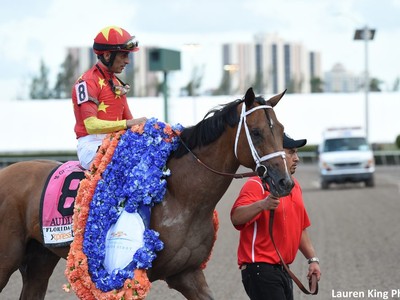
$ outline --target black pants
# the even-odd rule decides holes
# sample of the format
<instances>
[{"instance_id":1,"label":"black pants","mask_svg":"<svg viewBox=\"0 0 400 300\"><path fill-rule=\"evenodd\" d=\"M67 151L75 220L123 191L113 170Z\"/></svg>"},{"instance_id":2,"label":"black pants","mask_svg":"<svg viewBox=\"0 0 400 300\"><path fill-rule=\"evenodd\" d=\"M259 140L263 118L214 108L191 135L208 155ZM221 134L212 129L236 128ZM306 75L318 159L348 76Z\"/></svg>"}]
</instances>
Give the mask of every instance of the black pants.
<instances>
[{"instance_id":1,"label":"black pants","mask_svg":"<svg viewBox=\"0 0 400 300\"><path fill-rule=\"evenodd\" d=\"M279 265L273 265L265 263L251 263L253 264L248 264L242 267L242 282L246 292L251 300L293 300L293 283L288 273Z\"/></svg>"}]
</instances>

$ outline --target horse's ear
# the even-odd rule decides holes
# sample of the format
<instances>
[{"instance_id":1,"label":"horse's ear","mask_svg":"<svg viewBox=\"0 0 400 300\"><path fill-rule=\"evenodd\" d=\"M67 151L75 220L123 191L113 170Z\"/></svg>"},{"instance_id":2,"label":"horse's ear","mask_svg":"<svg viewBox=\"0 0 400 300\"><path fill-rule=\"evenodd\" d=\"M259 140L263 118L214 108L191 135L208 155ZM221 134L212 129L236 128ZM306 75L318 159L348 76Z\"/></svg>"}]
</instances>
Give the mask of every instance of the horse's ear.
<instances>
[{"instance_id":1,"label":"horse's ear","mask_svg":"<svg viewBox=\"0 0 400 300\"><path fill-rule=\"evenodd\" d=\"M276 95L269 99L267 102L273 107L279 102L286 92L288 90L286 89L281 93Z\"/></svg>"},{"instance_id":2,"label":"horse's ear","mask_svg":"<svg viewBox=\"0 0 400 300\"><path fill-rule=\"evenodd\" d=\"M255 95L253 90L251 86L247 91L245 95L245 98L244 98L246 106L248 107L252 105L255 99Z\"/></svg>"}]
</instances>

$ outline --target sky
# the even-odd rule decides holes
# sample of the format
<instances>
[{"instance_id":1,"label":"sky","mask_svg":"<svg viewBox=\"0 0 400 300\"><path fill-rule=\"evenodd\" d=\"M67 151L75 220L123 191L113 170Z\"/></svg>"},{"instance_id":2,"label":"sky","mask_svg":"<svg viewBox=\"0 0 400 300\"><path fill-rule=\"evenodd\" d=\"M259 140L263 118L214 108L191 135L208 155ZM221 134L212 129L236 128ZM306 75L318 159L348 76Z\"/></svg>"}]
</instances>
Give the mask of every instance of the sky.
<instances>
[{"instance_id":1,"label":"sky","mask_svg":"<svg viewBox=\"0 0 400 300\"><path fill-rule=\"evenodd\" d=\"M370 76L383 81L382 89L392 89L396 77L400 77L400 23L398 19L400 12L400 0L250 0L204 0L200 1L186 0L120 0L116 1L96 0L39 0L31 1L13 0L2 6L0 13L0 56L1 60L0 85L2 92L1 100L26 99L32 77L38 74L41 58L50 69L50 81L54 82L65 56L67 47L91 47L94 38L101 29L110 25L120 26L137 37L141 45L155 46L180 50L182 57L182 71L171 72L169 82L182 86L189 81L193 66L205 66L202 89L217 88L221 79L221 47L223 43L252 42L255 34L264 33L277 34L286 41L302 43L308 50L320 52L322 56L322 68L324 72L331 70L334 64L340 63L349 71L360 75L365 69L365 46L363 42L353 40L354 30L366 26L376 29L374 40L368 43L368 66ZM187 47L190 43L198 46L193 48Z\"/></svg>"}]
</instances>

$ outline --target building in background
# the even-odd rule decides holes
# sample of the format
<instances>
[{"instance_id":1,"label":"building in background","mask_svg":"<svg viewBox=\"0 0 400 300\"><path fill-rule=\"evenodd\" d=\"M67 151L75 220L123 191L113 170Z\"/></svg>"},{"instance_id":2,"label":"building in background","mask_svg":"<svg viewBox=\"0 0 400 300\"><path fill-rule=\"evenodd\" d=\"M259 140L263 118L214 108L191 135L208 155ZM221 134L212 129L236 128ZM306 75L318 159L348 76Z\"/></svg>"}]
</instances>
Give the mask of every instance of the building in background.
<instances>
[{"instance_id":1,"label":"building in background","mask_svg":"<svg viewBox=\"0 0 400 300\"><path fill-rule=\"evenodd\" d=\"M301 43L287 42L276 34L259 34L254 37L254 43L230 43L222 44L222 52L221 81L218 94L239 94L252 86L257 94L277 94L287 89L289 93L308 93L317 91L324 92L356 92L360 90L362 82L360 76L356 76L349 72L340 64L336 64L331 71L322 74L321 57L320 52L310 51ZM129 96L140 97L153 97L159 94L161 81L160 74L148 71L148 51L155 47L141 47L140 51L135 53L131 57L131 62L121 75L121 79L132 85ZM67 54L71 54L78 63L75 76L77 78L94 64L98 60L90 47L75 47L67 49ZM320 89L315 89L312 82L322 85Z\"/></svg>"},{"instance_id":2,"label":"building in background","mask_svg":"<svg viewBox=\"0 0 400 300\"><path fill-rule=\"evenodd\" d=\"M318 52L311 51L310 53L309 51L309 62L310 72L311 78L320 78L321 74L322 67L321 60L321 54Z\"/></svg>"},{"instance_id":3,"label":"building in background","mask_svg":"<svg viewBox=\"0 0 400 300\"><path fill-rule=\"evenodd\" d=\"M256 70L256 67L254 51L254 45L250 44L238 43L236 44L225 44L222 46L223 50L223 55L222 59L223 63L222 89L225 94L236 94L246 90L250 87L254 86L254 82Z\"/></svg>"},{"instance_id":4,"label":"building in background","mask_svg":"<svg viewBox=\"0 0 400 300\"><path fill-rule=\"evenodd\" d=\"M260 34L255 36L254 43L243 44L239 43L223 44L223 57L224 77L230 87L228 91L244 90L250 86L253 86L257 93L262 93L275 94L281 92L286 89L292 93L307 93L311 92L311 81L314 77L322 79L321 58L319 52L310 52L300 43L290 43L285 41L277 35L265 34Z\"/></svg>"},{"instance_id":5,"label":"building in background","mask_svg":"<svg viewBox=\"0 0 400 300\"><path fill-rule=\"evenodd\" d=\"M363 78L359 77L350 72L345 69L343 65L339 64L335 64L331 70L325 73L324 78L324 92L335 93L345 93L358 92L361 88L362 90Z\"/></svg>"},{"instance_id":6,"label":"building in background","mask_svg":"<svg viewBox=\"0 0 400 300\"><path fill-rule=\"evenodd\" d=\"M131 90L128 94L128 96L143 97L152 97L158 95L160 82L159 75L155 72L148 71L148 56L147 52L153 47L140 47L140 51L130 54L130 63L120 75L118 75L124 82L131 85ZM73 59L78 62L75 75L75 78L77 78L97 62L97 58L91 47L74 47L67 49L67 54L72 55Z\"/></svg>"},{"instance_id":7,"label":"building in background","mask_svg":"<svg viewBox=\"0 0 400 300\"><path fill-rule=\"evenodd\" d=\"M73 47L67 49L67 55L71 55L72 59L77 62L77 67L75 70L74 74L74 78L77 78L90 68L93 65L97 62L97 58L95 53L94 53L92 48L86 47Z\"/></svg>"}]
</instances>

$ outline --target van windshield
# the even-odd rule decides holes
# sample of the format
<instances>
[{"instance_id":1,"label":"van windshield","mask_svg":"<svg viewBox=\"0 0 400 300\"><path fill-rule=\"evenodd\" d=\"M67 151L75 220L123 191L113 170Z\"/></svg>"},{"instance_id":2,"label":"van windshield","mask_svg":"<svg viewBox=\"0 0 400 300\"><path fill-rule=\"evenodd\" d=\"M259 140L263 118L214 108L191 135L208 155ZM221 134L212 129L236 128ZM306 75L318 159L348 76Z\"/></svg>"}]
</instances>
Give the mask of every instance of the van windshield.
<instances>
[{"instance_id":1,"label":"van windshield","mask_svg":"<svg viewBox=\"0 0 400 300\"><path fill-rule=\"evenodd\" d=\"M325 141L324 148L324 152L341 151L355 151L360 150L364 151L369 150L369 147L367 143L365 138L359 137L355 138L343 138L329 139Z\"/></svg>"}]
</instances>

